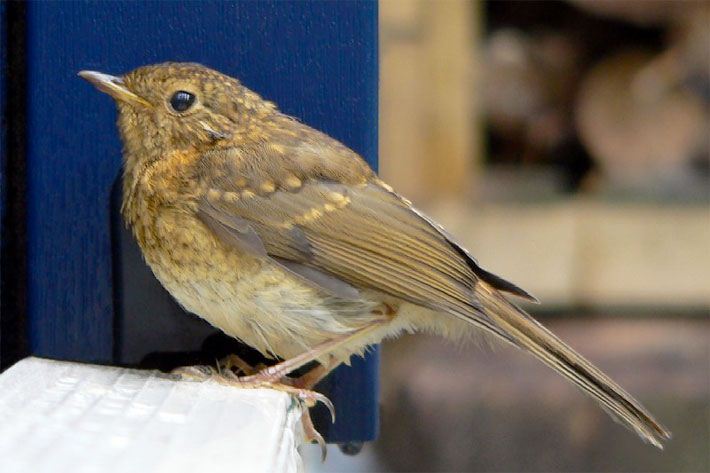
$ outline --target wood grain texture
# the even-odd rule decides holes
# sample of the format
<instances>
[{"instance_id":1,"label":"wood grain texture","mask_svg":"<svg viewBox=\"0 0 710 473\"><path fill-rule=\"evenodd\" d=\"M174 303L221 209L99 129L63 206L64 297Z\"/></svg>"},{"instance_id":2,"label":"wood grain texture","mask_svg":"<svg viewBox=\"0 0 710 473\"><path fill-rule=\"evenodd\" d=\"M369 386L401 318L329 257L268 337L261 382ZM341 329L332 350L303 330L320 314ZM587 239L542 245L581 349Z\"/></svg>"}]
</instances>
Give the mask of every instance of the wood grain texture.
<instances>
[{"instance_id":1,"label":"wood grain texture","mask_svg":"<svg viewBox=\"0 0 710 473\"><path fill-rule=\"evenodd\" d=\"M115 106L75 76L80 69L91 69L119 75L141 65L171 60L199 62L236 77L292 115L344 142L376 165L377 138L377 3L369 2L199 2L114 3L110 2L33 3L28 5L28 134L28 201L29 315L31 351L38 355L58 358L108 362L112 357L113 327L109 215L109 197L112 183L119 172L121 149L115 126ZM361 418L368 432L355 436L362 440L374 437L376 412L376 365L358 364L363 371L354 377L368 380L366 392L359 392L365 401L356 417ZM345 431L330 440L345 441L354 438Z\"/></svg>"},{"instance_id":2,"label":"wood grain texture","mask_svg":"<svg viewBox=\"0 0 710 473\"><path fill-rule=\"evenodd\" d=\"M285 393L266 389L236 389L214 382L197 383L188 381L178 382L155 370L140 370L66 362L29 357L16 364L0 376L0 451L4 473L72 473L80 470L107 473L137 472L190 473L201 470L216 473L248 472L253 473L296 473L301 471L298 449L302 442L300 419L302 411Z\"/></svg>"},{"instance_id":3,"label":"wood grain texture","mask_svg":"<svg viewBox=\"0 0 710 473\"><path fill-rule=\"evenodd\" d=\"M416 203L458 196L475 191L477 177L482 159L482 143L476 113L476 92L479 82L476 57L476 47L480 37L480 20L482 7L477 3L464 0L452 0L441 2L414 0L389 0L381 3L381 131L382 177L396 189Z\"/></svg>"}]
</instances>

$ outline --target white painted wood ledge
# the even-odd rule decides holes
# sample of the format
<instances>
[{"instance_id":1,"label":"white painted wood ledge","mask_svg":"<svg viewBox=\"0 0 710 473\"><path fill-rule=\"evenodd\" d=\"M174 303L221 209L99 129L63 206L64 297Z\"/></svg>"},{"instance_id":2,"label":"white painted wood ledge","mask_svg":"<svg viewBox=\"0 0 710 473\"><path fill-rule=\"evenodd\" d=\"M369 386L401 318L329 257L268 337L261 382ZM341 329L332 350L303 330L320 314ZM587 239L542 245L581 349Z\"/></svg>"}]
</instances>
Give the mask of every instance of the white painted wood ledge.
<instances>
[{"instance_id":1,"label":"white painted wood ledge","mask_svg":"<svg viewBox=\"0 0 710 473\"><path fill-rule=\"evenodd\" d=\"M176 381L158 371L148 371L56 361L37 358L28 358L19 362L0 375L0 469L3 473L168 472L240 472L267 473L304 471L298 448L302 444L301 411L286 394L271 390L234 388L211 381L203 382Z\"/></svg>"}]
</instances>

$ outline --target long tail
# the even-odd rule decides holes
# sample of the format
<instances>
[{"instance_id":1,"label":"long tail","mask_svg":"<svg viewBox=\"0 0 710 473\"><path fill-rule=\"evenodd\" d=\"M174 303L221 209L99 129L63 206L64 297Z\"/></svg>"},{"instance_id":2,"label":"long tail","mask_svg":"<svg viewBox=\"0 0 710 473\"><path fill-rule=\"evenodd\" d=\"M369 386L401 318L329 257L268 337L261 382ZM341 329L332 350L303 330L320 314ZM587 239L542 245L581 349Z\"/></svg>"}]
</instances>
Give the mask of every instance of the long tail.
<instances>
[{"instance_id":1,"label":"long tail","mask_svg":"<svg viewBox=\"0 0 710 473\"><path fill-rule=\"evenodd\" d=\"M670 439L671 433L656 421L642 405L607 376L536 321L524 311L506 299L502 294L485 282L479 281L476 288L476 293L488 317L513 339L514 344L531 353L547 365L571 381L598 402L613 418L634 431L644 440L662 449L661 441Z\"/></svg>"}]
</instances>

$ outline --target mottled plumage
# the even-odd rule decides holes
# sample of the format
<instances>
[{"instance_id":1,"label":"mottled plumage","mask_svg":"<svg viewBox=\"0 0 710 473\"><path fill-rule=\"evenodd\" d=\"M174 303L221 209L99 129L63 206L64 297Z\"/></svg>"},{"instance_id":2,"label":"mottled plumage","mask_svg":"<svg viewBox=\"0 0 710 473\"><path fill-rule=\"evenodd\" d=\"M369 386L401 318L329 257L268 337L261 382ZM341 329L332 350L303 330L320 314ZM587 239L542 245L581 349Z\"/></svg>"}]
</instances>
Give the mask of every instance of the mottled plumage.
<instances>
[{"instance_id":1,"label":"mottled plumage","mask_svg":"<svg viewBox=\"0 0 710 473\"><path fill-rule=\"evenodd\" d=\"M527 292L485 270L441 228L380 180L357 154L335 140L279 112L277 108L233 79L200 65L171 63L140 68L119 78L88 72L82 75L118 100L120 131L125 145L124 215L156 277L185 308L269 356L290 360L306 354L331 368L371 344L404 331L431 331L454 339L479 329L529 352L597 399L609 413L656 446L670 435L630 395L510 301L502 293L533 299Z\"/></svg>"}]
</instances>

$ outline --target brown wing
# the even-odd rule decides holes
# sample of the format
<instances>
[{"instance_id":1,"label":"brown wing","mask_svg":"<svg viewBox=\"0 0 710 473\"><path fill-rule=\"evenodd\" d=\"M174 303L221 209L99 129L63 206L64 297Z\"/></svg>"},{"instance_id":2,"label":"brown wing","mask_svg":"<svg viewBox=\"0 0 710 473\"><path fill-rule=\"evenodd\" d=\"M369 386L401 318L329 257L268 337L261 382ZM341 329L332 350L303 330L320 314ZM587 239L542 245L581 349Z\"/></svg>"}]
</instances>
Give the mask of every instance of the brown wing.
<instances>
[{"instance_id":1,"label":"brown wing","mask_svg":"<svg viewBox=\"0 0 710 473\"><path fill-rule=\"evenodd\" d=\"M413 210L409 204L388 189L370 173L344 178L322 161L318 161L317 172L302 166L303 160L290 160L262 151L247 156L241 151L228 151L210 155L208 159L225 161L219 167L225 171L217 177L203 176L205 193L199 203L199 216L222 240L258 255L286 263L288 269L313 282L309 270L353 288L360 287L372 288L431 309L448 312L475 322L503 335L482 311L474 290L478 278L469 259L439 228ZM253 159L277 160L273 172L264 172L263 166L254 166Z\"/></svg>"},{"instance_id":2,"label":"brown wing","mask_svg":"<svg viewBox=\"0 0 710 473\"><path fill-rule=\"evenodd\" d=\"M373 288L427 307L465 313L477 308L472 289L475 284L475 276L462 259L433 228L423 223L402 203L376 184L370 183L357 187L312 180L302 185L298 192L279 190L269 194L241 193L238 198L204 198L200 205L200 215L213 229L217 228L214 222L220 222L224 240L228 235L235 239L231 243L254 253L261 253L259 241L267 255L325 271L353 285ZM219 190L213 197L225 194Z\"/></svg>"}]
</instances>

